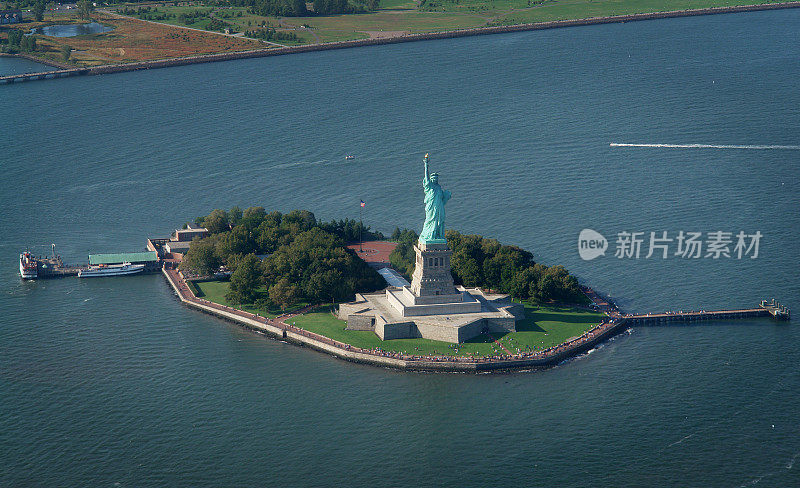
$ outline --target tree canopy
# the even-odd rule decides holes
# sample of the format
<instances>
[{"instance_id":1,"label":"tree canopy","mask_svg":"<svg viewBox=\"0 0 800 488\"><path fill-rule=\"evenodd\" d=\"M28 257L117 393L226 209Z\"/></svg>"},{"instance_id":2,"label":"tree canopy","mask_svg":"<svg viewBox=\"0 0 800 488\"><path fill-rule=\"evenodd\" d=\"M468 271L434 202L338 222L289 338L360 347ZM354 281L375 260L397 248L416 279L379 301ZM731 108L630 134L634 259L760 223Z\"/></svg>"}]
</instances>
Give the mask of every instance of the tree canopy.
<instances>
[{"instance_id":1,"label":"tree canopy","mask_svg":"<svg viewBox=\"0 0 800 488\"><path fill-rule=\"evenodd\" d=\"M516 246L502 245L496 240L483 237L479 235L465 235L453 230L447 230L446 235L449 246L453 252L451 259L451 270L455 283L470 287L481 287L495 289L521 299L532 299L538 301L550 301L571 302L584 301L576 279L561 265L549 267L534 262L532 253ZM419 236L412 230L395 229L391 238L399 243L390 256L390 260L393 266L409 278L413 272L416 258L413 247Z\"/></svg>"},{"instance_id":2,"label":"tree canopy","mask_svg":"<svg viewBox=\"0 0 800 488\"><path fill-rule=\"evenodd\" d=\"M244 303L253 303L257 297L256 291L263 281L263 271L262 264L258 257L251 253L244 256L239 262L235 270L231 276L229 290L225 298L230 302L239 304Z\"/></svg>"},{"instance_id":3,"label":"tree canopy","mask_svg":"<svg viewBox=\"0 0 800 488\"><path fill-rule=\"evenodd\" d=\"M227 299L235 303L253 303L261 299L283 308L303 300L311 302L337 302L351 299L356 291L373 291L385 285L381 276L344 245L360 232L369 237L381 236L351 220L324 222L318 222L313 213L306 210L296 210L286 214L275 212L267 213L263 207L251 207L244 210L235 207L228 212L218 209L195 221L209 229L209 236L193 240L181 264L182 270L200 275L212 275L222 264L232 271L230 290ZM258 290L264 284L267 297L260 296Z\"/></svg>"}]
</instances>

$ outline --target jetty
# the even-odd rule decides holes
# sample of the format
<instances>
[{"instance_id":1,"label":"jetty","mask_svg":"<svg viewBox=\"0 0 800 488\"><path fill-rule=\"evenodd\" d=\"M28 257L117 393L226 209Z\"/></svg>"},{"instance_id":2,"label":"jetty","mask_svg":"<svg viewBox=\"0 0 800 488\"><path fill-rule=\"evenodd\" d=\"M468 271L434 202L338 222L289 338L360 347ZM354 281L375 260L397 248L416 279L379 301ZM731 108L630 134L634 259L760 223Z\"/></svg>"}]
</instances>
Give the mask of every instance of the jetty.
<instances>
[{"instance_id":1,"label":"jetty","mask_svg":"<svg viewBox=\"0 0 800 488\"><path fill-rule=\"evenodd\" d=\"M672 311L659 313L631 314L622 315L623 319L631 325L665 325L671 323L684 323L717 320L727 320L770 317L780 320L790 320L790 310L786 307L781 305L773 299L769 302L763 299L758 308L709 311L704 310L694 311Z\"/></svg>"},{"instance_id":2,"label":"jetty","mask_svg":"<svg viewBox=\"0 0 800 488\"><path fill-rule=\"evenodd\" d=\"M18 74L14 75L0 76L0 83L5 84L37 80L51 79L83 75L89 74L89 68L76 68L74 69L64 69L54 70L32 73Z\"/></svg>"},{"instance_id":3,"label":"jetty","mask_svg":"<svg viewBox=\"0 0 800 488\"><path fill-rule=\"evenodd\" d=\"M625 315L624 318L630 325L660 325L677 322L685 323L690 322L717 320L727 320L766 317L772 316L766 309L759 307L759 308L730 310L708 311L703 310L683 312L685 311L639 314Z\"/></svg>"}]
</instances>

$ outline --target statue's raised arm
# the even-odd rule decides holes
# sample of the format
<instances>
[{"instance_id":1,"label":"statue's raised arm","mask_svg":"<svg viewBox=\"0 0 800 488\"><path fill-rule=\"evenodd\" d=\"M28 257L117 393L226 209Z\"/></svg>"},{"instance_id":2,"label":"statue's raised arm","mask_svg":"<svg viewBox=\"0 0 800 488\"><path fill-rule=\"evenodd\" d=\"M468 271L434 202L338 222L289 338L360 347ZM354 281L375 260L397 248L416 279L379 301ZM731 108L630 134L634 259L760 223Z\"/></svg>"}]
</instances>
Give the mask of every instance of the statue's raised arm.
<instances>
[{"instance_id":1,"label":"statue's raised arm","mask_svg":"<svg viewBox=\"0 0 800 488\"><path fill-rule=\"evenodd\" d=\"M426 153L423 159L424 165L424 175L423 182L424 186L427 186L429 182L428 160L428 153Z\"/></svg>"}]
</instances>

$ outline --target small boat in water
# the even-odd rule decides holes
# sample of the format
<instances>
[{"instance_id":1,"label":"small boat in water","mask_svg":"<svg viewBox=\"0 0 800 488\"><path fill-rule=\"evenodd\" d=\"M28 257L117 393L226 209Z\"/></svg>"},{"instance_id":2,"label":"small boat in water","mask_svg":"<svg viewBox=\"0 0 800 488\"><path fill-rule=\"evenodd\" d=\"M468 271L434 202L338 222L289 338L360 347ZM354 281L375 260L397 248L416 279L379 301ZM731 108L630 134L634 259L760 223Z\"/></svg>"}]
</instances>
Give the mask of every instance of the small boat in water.
<instances>
[{"instance_id":1,"label":"small boat in water","mask_svg":"<svg viewBox=\"0 0 800 488\"><path fill-rule=\"evenodd\" d=\"M355 156L353 155L347 155L346 157L345 155L345 160L351 160L355 159Z\"/></svg>"},{"instance_id":2,"label":"small boat in water","mask_svg":"<svg viewBox=\"0 0 800 488\"><path fill-rule=\"evenodd\" d=\"M135 274L143 271L145 264L138 264L124 263L119 265L104 265L90 266L86 269L80 270L78 273L78 278L115 276Z\"/></svg>"},{"instance_id":3,"label":"small boat in water","mask_svg":"<svg viewBox=\"0 0 800 488\"><path fill-rule=\"evenodd\" d=\"M31 253L26 251L20 255L19 271L22 279L35 279L38 277L37 262Z\"/></svg>"}]
</instances>

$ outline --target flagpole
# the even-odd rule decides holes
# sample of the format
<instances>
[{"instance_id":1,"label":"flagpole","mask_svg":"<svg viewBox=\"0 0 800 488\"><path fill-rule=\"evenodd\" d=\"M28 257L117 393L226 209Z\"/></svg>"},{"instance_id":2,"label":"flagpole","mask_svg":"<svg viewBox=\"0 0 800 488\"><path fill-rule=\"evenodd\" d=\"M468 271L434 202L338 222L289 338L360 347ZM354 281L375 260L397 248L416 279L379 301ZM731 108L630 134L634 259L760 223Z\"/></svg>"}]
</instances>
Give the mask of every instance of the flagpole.
<instances>
[{"instance_id":1,"label":"flagpole","mask_svg":"<svg viewBox=\"0 0 800 488\"><path fill-rule=\"evenodd\" d=\"M362 214L363 210L363 206L361 203L363 200L360 202L359 206L360 228L359 227L360 232L359 239L359 252L363 253L362 245L363 241L363 219Z\"/></svg>"}]
</instances>

